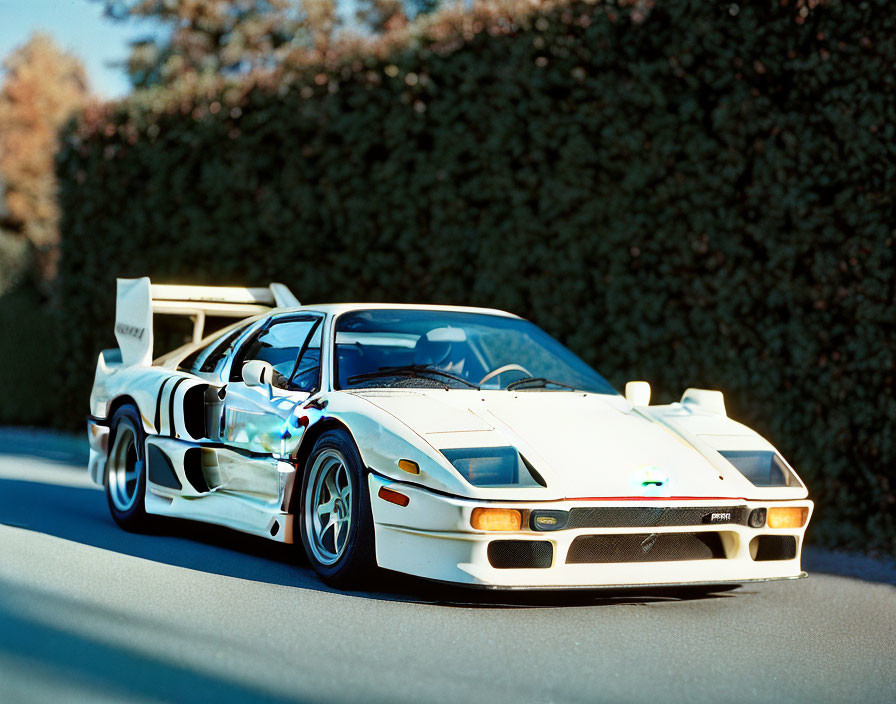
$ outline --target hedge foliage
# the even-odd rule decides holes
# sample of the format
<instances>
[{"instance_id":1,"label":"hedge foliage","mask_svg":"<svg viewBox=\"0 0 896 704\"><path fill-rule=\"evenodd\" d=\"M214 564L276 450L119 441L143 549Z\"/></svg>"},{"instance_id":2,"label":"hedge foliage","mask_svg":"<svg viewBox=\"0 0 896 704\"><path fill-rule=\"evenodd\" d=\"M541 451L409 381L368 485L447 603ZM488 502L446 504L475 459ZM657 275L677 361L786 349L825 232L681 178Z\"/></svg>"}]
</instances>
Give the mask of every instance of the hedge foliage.
<instances>
[{"instance_id":1,"label":"hedge foliage","mask_svg":"<svg viewBox=\"0 0 896 704\"><path fill-rule=\"evenodd\" d=\"M40 292L33 282L28 281L0 297L0 391L0 425L12 424L23 425L51 425L56 421L58 388L56 372L60 361L60 350L56 343L58 339L53 312L48 308Z\"/></svg>"},{"instance_id":2,"label":"hedge foliage","mask_svg":"<svg viewBox=\"0 0 896 704\"><path fill-rule=\"evenodd\" d=\"M283 280L305 300L431 302L493 306L521 313L560 338L621 388L627 379L649 379L659 402L676 400L687 386L723 389L730 414L769 437L807 480L818 507L810 535L828 545L896 552L896 467L894 192L896 181L896 17L886 1L669 2L624 4L551 3L531 15L494 12L444 20L385 48L296 69L278 80L215 85L192 93L144 96L86 116L71 128L58 161L64 215L60 334L66 345L61 421L77 423L84 415L98 349L113 345L114 277L148 275L158 282L252 284Z\"/></svg>"}]
</instances>

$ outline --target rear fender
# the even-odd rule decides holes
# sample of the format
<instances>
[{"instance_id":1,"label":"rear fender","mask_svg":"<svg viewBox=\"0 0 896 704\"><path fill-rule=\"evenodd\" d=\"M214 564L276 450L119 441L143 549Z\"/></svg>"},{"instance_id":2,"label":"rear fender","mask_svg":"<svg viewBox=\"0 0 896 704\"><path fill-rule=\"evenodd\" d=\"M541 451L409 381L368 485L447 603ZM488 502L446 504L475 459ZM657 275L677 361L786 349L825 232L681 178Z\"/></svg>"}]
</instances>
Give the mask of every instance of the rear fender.
<instances>
[{"instance_id":1,"label":"rear fender","mask_svg":"<svg viewBox=\"0 0 896 704\"><path fill-rule=\"evenodd\" d=\"M126 403L137 407L146 433L189 440L198 440L216 437L220 415L220 400L217 394L218 388L191 375L160 368L130 367L121 369L95 386L91 401L91 414L98 418L110 419L117 409Z\"/></svg>"}]
</instances>

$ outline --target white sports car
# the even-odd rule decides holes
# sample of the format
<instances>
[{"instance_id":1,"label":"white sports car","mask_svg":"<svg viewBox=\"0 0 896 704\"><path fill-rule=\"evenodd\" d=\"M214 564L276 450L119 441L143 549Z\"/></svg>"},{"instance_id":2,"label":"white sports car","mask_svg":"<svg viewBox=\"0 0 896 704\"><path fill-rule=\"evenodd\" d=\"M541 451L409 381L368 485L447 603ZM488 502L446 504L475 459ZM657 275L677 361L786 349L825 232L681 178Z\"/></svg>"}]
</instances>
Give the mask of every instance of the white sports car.
<instances>
[{"instance_id":1,"label":"white sports car","mask_svg":"<svg viewBox=\"0 0 896 704\"><path fill-rule=\"evenodd\" d=\"M145 529L150 514L206 521L289 544L300 540L314 569L332 585L357 585L377 567L446 582L482 587L529 588L714 584L801 577L800 550L813 505L800 478L768 441L726 415L722 392L688 388L679 403L649 406L650 388L645 382L629 382L624 396L576 356L529 321L498 310L441 306L364 304L301 305L282 284L256 289L153 285L145 279L119 280L115 332L120 348L101 352L89 406L90 476L105 487L112 516L126 530ZM152 362L153 314L186 314L194 318L194 341ZM231 316L239 321L205 338L202 333L206 316Z\"/></svg>"}]
</instances>

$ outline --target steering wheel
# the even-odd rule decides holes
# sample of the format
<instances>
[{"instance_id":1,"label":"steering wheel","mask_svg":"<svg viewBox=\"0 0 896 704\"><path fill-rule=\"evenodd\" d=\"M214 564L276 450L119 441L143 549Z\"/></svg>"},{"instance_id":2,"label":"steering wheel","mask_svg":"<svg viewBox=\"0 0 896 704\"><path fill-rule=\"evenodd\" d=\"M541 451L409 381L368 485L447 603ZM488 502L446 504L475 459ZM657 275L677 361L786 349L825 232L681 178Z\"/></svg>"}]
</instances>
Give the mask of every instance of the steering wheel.
<instances>
[{"instance_id":1,"label":"steering wheel","mask_svg":"<svg viewBox=\"0 0 896 704\"><path fill-rule=\"evenodd\" d=\"M503 373L510 371L519 371L530 377L534 376L530 371L518 364L514 363L510 363L499 367L489 372L479 381L478 385L480 386L489 380Z\"/></svg>"}]
</instances>

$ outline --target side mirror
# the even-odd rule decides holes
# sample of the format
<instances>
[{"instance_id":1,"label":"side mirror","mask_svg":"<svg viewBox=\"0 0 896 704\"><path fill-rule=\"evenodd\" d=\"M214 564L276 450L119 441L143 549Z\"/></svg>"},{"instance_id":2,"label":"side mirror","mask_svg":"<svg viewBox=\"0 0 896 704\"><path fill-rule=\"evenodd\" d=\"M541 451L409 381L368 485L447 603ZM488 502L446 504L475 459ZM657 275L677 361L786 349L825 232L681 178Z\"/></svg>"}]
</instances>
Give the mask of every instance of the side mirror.
<instances>
[{"instance_id":1,"label":"side mirror","mask_svg":"<svg viewBox=\"0 0 896 704\"><path fill-rule=\"evenodd\" d=\"M242 378L245 384L250 387L261 386L271 387L273 381L274 369L270 363L260 360L251 360L244 363L242 369Z\"/></svg>"},{"instance_id":2,"label":"side mirror","mask_svg":"<svg viewBox=\"0 0 896 704\"><path fill-rule=\"evenodd\" d=\"M644 381L631 381L626 383L625 392L626 399L634 406L648 406L650 401L651 391L649 383Z\"/></svg>"}]
</instances>

